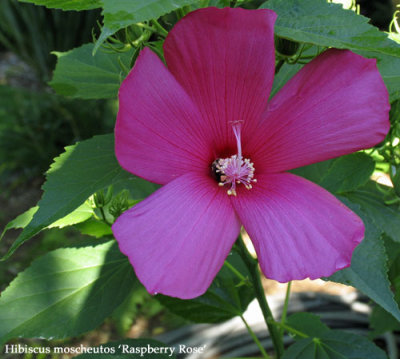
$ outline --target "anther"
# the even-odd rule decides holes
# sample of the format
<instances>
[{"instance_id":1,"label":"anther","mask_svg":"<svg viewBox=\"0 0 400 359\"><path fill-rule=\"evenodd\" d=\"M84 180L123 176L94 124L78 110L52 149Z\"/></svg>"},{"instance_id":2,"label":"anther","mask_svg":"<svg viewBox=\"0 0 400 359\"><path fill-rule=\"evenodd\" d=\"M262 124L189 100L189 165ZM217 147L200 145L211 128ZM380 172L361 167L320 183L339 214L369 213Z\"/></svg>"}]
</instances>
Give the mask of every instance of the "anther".
<instances>
[{"instance_id":1,"label":"anther","mask_svg":"<svg viewBox=\"0 0 400 359\"><path fill-rule=\"evenodd\" d=\"M237 196L236 186L242 184L249 190L253 187L251 183L256 183L257 181L254 177L255 168L254 167L254 163L250 161L250 159L242 157L241 138L241 128L243 121L233 121L229 123L232 125L232 129L236 139L237 149L237 154L227 158L218 158L212 163L211 167L212 173L220 187L226 186L230 186L227 191L227 195Z\"/></svg>"}]
</instances>

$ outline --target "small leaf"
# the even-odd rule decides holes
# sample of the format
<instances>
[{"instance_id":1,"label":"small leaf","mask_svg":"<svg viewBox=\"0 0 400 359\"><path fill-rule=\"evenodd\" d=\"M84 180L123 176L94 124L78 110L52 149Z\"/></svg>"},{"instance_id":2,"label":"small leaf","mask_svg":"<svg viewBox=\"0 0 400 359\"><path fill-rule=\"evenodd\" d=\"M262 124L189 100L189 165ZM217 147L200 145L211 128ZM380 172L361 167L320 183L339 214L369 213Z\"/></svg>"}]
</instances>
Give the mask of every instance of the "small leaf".
<instances>
[{"instance_id":1,"label":"small leaf","mask_svg":"<svg viewBox=\"0 0 400 359\"><path fill-rule=\"evenodd\" d=\"M205 294L194 299L188 300L183 300L176 298L159 295L155 296L162 304L174 313L194 322L201 323L218 323L243 314L249 304L255 297L253 289L246 281L244 282L226 265L224 265ZM247 269L240 257L235 251L228 258L228 262L245 278L249 276Z\"/></svg>"},{"instance_id":2,"label":"small leaf","mask_svg":"<svg viewBox=\"0 0 400 359\"><path fill-rule=\"evenodd\" d=\"M121 254L115 241L110 242L92 247L70 248L64 248L53 251L34 261L30 267L21 273L17 277L1 295L0 300L0 344L12 338L21 337L64 338L70 336L75 336L97 327L125 298L137 282L130 264L126 257Z\"/></svg>"},{"instance_id":3,"label":"small leaf","mask_svg":"<svg viewBox=\"0 0 400 359\"><path fill-rule=\"evenodd\" d=\"M176 358L176 349L158 341L153 339L124 339L124 340L103 344L98 347L93 347L95 352L95 348L102 348L103 354L92 354L88 353L79 355L74 358L79 359L140 359L144 358L149 359L172 359ZM100 352L100 349L96 352Z\"/></svg>"},{"instance_id":4,"label":"small leaf","mask_svg":"<svg viewBox=\"0 0 400 359\"><path fill-rule=\"evenodd\" d=\"M387 359L386 354L379 348L366 338L349 332L334 330L323 331L317 338L308 338L298 341L287 349L281 359L356 359L366 358L383 359Z\"/></svg>"},{"instance_id":5,"label":"small leaf","mask_svg":"<svg viewBox=\"0 0 400 359\"><path fill-rule=\"evenodd\" d=\"M47 174L45 183L43 187L44 194L38 204L39 208L30 222L25 228L2 259L7 259L20 245L33 236L56 221L66 216L80 206L91 195L101 189L114 184L118 187L122 181L125 187L132 187L132 184L137 184L136 191L130 191L138 199L144 198L155 190L158 186L130 174L122 169L115 158L114 149L114 135L101 135L68 147L65 152L55 159Z\"/></svg>"},{"instance_id":6,"label":"small leaf","mask_svg":"<svg viewBox=\"0 0 400 359\"><path fill-rule=\"evenodd\" d=\"M286 321L287 325L311 337L317 337L321 335L325 331L329 330L329 327L322 323L319 317L313 314L304 312L299 312L301 313L296 313L289 316ZM302 339L301 337L295 336L295 339Z\"/></svg>"},{"instance_id":7,"label":"small leaf","mask_svg":"<svg viewBox=\"0 0 400 359\"><path fill-rule=\"evenodd\" d=\"M116 97L121 83L126 75L120 65L120 61L125 68L130 68L130 62L132 58L134 50L133 48L128 51L120 53L113 52L109 53L102 50L97 51L95 55L92 54L94 48L94 44L87 44L64 53L54 52L58 59L51 82L49 83L58 94L74 98L93 99L99 99Z\"/></svg>"},{"instance_id":8,"label":"small leaf","mask_svg":"<svg viewBox=\"0 0 400 359\"><path fill-rule=\"evenodd\" d=\"M48 8L51 8L65 10L77 10L75 11L88 10L93 9L101 7L101 3L100 0L18 0L21 2L32 3L36 5L42 5Z\"/></svg>"}]
</instances>

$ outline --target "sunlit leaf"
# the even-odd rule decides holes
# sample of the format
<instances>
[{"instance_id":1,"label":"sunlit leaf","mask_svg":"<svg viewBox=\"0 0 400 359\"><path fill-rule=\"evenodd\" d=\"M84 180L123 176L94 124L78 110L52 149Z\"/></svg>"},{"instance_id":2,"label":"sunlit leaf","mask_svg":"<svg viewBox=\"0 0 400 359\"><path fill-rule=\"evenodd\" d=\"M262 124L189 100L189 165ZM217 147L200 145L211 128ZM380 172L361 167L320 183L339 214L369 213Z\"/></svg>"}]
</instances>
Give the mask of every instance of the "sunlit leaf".
<instances>
[{"instance_id":1,"label":"sunlit leaf","mask_svg":"<svg viewBox=\"0 0 400 359\"><path fill-rule=\"evenodd\" d=\"M31 220L13 244L2 260L7 259L20 245L43 229L72 212L81 205L90 196L97 191L113 184L118 185L124 181L126 187L132 188L132 182L137 191L131 190L131 194L138 199L144 198L155 190L157 186L134 176L122 169L115 158L114 149L114 135L101 135L68 147L65 152L55 159L48 172L43 189L44 193L38 204L39 208Z\"/></svg>"},{"instance_id":2,"label":"sunlit leaf","mask_svg":"<svg viewBox=\"0 0 400 359\"><path fill-rule=\"evenodd\" d=\"M88 10L97 8L101 7L101 0L18 0L21 2L32 3L36 5L42 5L48 8L52 8L64 10L78 10L76 11L84 10Z\"/></svg>"},{"instance_id":3,"label":"sunlit leaf","mask_svg":"<svg viewBox=\"0 0 400 359\"><path fill-rule=\"evenodd\" d=\"M53 251L34 261L30 267L20 274L0 296L0 344L14 337L26 337L63 338L70 336L75 336L97 327L122 302L132 289L136 282L132 268L128 260L119 252L117 244L113 241L92 247L72 248L64 248Z\"/></svg>"},{"instance_id":4,"label":"sunlit leaf","mask_svg":"<svg viewBox=\"0 0 400 359\"><path fill-rule=\"evenodd\" d=\"M58 220L46 227L47 228L52 228L56 227L61 228L83 222L87 220L91 217L93 213L93 209L86 203L84 203L75 210L63 218ZM25 228L29 223L39 208L40 207L36 206L30 209L17 217L14 220L10 221L4 229L0 236L0 241L7 231L11 229L16 229Z\"/></svg>"},{"instance_id":5,"label":"sunlit leaf","mask_svg":"<svg viewBox=\"0 0 400 359\"><path fill-rule=\"evenodd\" d=\"M111 227L107 224L101 221L97 220L93 218L91 218L86 221L76 224L78 225L73 226L78 229L82 234L89 235L94 237L99 238L109 235L112 235Z\"/></svg>"}]
</instances>

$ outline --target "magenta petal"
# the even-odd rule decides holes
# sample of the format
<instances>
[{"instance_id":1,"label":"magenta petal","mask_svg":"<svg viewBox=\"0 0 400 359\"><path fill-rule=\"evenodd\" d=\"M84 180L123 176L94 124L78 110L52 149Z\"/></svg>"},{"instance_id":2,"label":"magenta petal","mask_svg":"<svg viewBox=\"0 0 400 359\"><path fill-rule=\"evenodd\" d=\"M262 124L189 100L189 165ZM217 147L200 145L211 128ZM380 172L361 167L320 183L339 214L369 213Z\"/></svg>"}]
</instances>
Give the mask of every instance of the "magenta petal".
<instances>
[{"instance_id":1,"label":"magenta petal","mask_svg":"<svg viewBox=\"0 0 400 359\"><path fill-rule=\"evenodd\" d=\"M239 194L232 202L238 215L254 244L259 260L261 268L266 277L282 282L307 278L315 279L324 276L329 276L338 270L349 266L354 248L360 243L364 235L364 225L360 218L351 211L332 195L322 188L300 177L288 173L282 174L261 175L257 177L258 181L251 190Z\"/></svg>"},{"instance_id":2,"label":"magenta petal","mask_svg":"<svg viewBox=\"0 0 400 359\"><path fill-rule=\"evenodd\" d=\"M226 8L222 9L212 8L208 8L195 11L189 14L177 23L166 39L164 46L165 58L169 69L196 103L214 136L215 146L217 150L233 143L233 135L230 121L244 121L243 136L246 142L246 131L251 132L266 106L273 81L275 60L273 30L276 14L270 10L246 10L239 8Z\"/></svg>"},{"instance_id":3,"label":"magenta petal","mask_svg":"<svg viewBox=\"0 0 400 359\"><path fill-rule=\"evenodd\" d=\"M210 145L205 142L207 138L205 134L206 128L196 107L192 101L155 54L146 47L140 54L135 66L121 86L119 93L119 109L115 131L115 149L117 158L122 167L129 171L150 181L162 184L167 183L178 176L188 172L206 172L209 164L210 152Z\"/></svg>"},{"instance_id":4,"label":"magenta petal","mask_svg":"<svg viewBox=\"0 0 400 359\"><path fill-rule=\"evenodd\" d=\"M373 146L383 141L390 127L388 116L390 107L386 88L376 66L376 60L364 58L352 52L332 49L327 51L305 66L294 78L290 80L270 102L263 121L254 136L248 151L255 154L253 158L258 173L270 173L283 171L336 157Z\"/></svg>"},{"instance_id":5,"label":"magenta petal","mask_svg":"<svg viewBox=\"0 0 400 359\"><path fill-rule=\"evenodd\" d=\"M127 255L139 279L150 293L159 293L184 299L194 298L205 292L222 266L233 244L239 233L240 225L226 193L217 186L213 180L205 176L187 174L169 183L157 191L147 199L121 215L113 225L112 230L119 244L121 252Z\"/></svg>"}]
</instances>

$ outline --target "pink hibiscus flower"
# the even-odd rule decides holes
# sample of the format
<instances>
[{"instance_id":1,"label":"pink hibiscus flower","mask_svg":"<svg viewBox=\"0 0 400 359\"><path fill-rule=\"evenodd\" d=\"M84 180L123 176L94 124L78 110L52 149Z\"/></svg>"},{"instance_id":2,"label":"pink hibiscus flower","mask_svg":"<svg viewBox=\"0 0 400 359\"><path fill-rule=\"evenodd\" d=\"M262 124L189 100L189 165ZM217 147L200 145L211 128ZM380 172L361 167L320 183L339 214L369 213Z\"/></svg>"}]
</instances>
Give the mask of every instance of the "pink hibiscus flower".
<instances>
[{"instance_id":1,"label":"pink hibiscus flower","mask_svg":"<svg viewBox=\"0 0 400 359\"><path fill-rule=\"evenodd\" d=\"M138 277L150 293L160 293L186 299L198 296L204 293L222 266L243 225L254 244L262 271L267 277L282 282L309 277L313 279L328 275L350 265L352 253L364 236L364 226L361 219L323 188L285 171L373 146L383 140L389 129L388 113L389 109L388 94L374 60L364 58L349 51L330 49L309 63L268 102L274 75L274 37L273 30L276 14L269 10L255 10L206 8L194 11L178 22L165 41L164 50L167 67L147 47L142 51L133 69L121 86L119 94L120 106L115 130L116 156L122 167L138 176L164 186L149 197L121 215L111 227L122 252L127 255Z\"/></svg>"}]
</instances>

